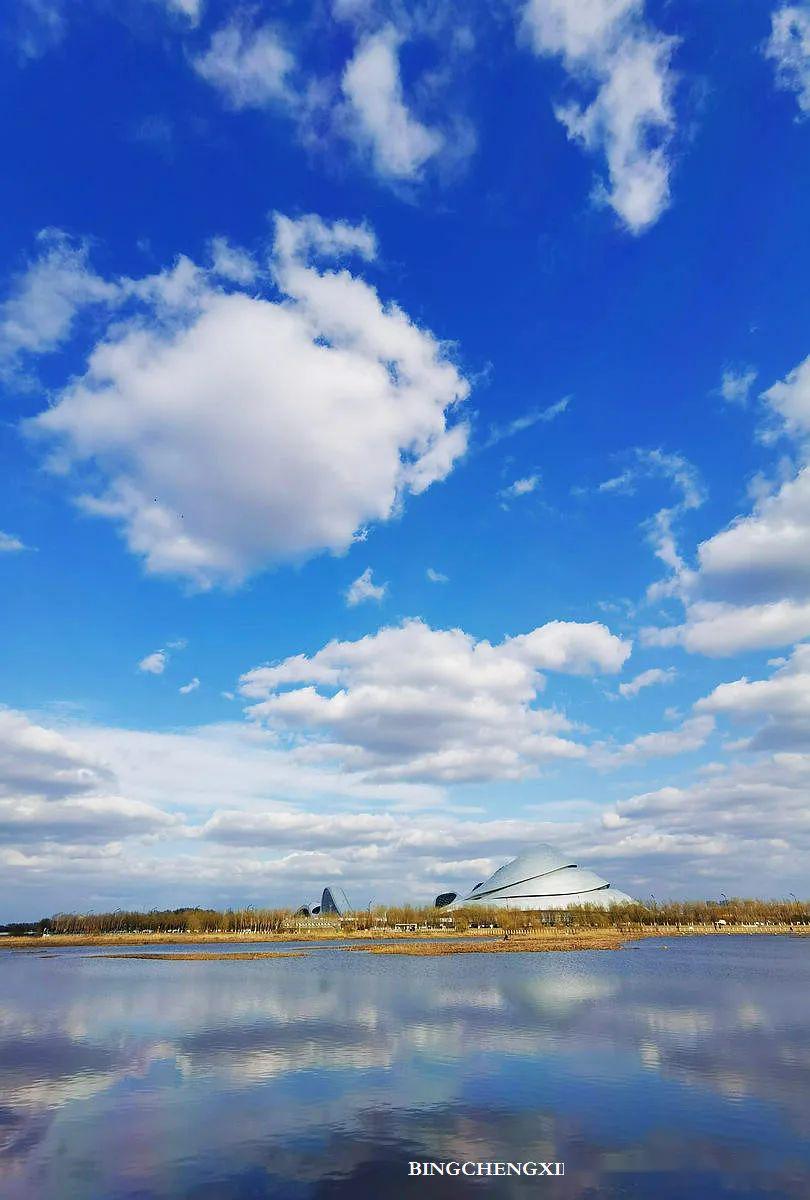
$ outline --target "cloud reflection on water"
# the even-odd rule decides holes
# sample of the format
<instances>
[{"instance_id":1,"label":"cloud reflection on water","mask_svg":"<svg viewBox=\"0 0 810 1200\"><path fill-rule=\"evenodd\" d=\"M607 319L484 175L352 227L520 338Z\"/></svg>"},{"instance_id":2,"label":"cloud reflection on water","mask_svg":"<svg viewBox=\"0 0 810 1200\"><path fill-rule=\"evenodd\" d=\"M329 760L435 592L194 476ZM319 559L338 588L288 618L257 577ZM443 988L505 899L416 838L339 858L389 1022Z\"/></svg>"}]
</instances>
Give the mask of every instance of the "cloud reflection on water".
<instances>
[{"instance_id":1,"label":"cloud reflection on water","mask_svg":"<svg viewBox=\"0 0 810 1200\"><path fill-rule=\"evenodd\" d=\"M256 1196L370 1196L382 1185L395 1196L408 1183L401 1164L409 1158L557 1159L567 1162L567 1176L554 1195L612 1194L626 1173L703 1171L742 1181L768 1169L785 1196L802 1195L799 1183L810 1181L810 1084L807 944L783 938L671 941L666 959L655 941L612 954L389 959L328 950L304 959L167 963L95 959L77 951L47 957L2 955L0 984L0 1180L10 1200L29 1200L32 1184L41 1200L118 1199L140 1188L152 1197L241 1195L248 1175ZM513 1180L498 1180L498 1196L512 1196ZM205 1191L215 1177L221 1192Z\"/></svg>"}]
</instances>

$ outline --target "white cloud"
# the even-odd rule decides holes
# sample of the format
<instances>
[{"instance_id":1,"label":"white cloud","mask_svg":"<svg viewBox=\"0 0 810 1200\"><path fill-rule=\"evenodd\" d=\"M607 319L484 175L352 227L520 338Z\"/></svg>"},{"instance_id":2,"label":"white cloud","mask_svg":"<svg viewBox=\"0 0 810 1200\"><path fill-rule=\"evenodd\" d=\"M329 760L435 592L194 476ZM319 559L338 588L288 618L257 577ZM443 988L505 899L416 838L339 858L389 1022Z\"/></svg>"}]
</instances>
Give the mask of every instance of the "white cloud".
<instances>
[{"instance_id":1,"label":"white cloud","mask_svg":"<svg viewBox=\"0 0 810 1200\"><path fill-rule=\"evenodd\" d=\"M440 572L429 566L426 570L426 576L429 581L433 583L446 583L450 581L447 575Z\"/></svg>"},{"instance_id":2,"label":"white cloud","mask_svg":"<svg viewBox=\"0 0 810 1200\"><path fill-rule=\"evenodd\" d=\"M18 53L23 62L36 59L60 43L65 34L66 28L63 0L19 0L16 15L17 30L16 35Z\"/></svg>"},{"instance_id":3,"label":"white cloud","mask_svg":"<svg viewBox=\"0 0 810 1200\"><path fill-rule=\"evenodd\" d=\"M810 112L810 7L805 3L781 6L771 14L771 33L765 47L765 55L774 62L777 85L781 88L795 93L800 113L803 117Z\"/></svg>"},{"instance_id":4,"label":"white cloud","mask_svg":"<svg viewBox=\"0 0 810 1200\"><path fill-rule=\"evenodd\" d=\"M775 660L778 665L771 679L751 681L744 677L735 681L720 685L708 696L697 702L695 710L714 713L723 712L741 718L775 716L791 718L802 716L810 719L810 644L802 644L795 648L789 660Z\"/></svg>"},{"instance_id":5,"label":"white cloud","mask_svg":"<svg viewBox=\"0 0 810 1200\"><path fill-rule=\"evenodd\" d=\"M490 427L484 448L490 447L505 439L513 436L533 427L539 423L544 424L549 423L565 412L569 406L571 397L564 397L559 401L542 409L533 409L503 426L494 425Z\"/></svg>"},{"instance_id":6,"label":"white cloud","mask_svg":"<svg viewBox=\"0 0 810 1200\"><path fill-rule=\"evenodd\" d=\"M90 754L72 740L59 733L32 722L24 714L0 707L0 795L33 795L44 799L84 793L108 785L111 781L111 776L98 756Z\"/></svg>"},{"instance_id":7,"label":"white cloud","mask_svg":"<svg viewBox=\"0 0 810 1200\"><path fill-rule=\"evenodd\" d=\"M163 674L168 660L168 656L165 650L160 650L149 654L142 659L138 664L138 670L142 672L158 675Z\"/></svg>"},{"instance_id":8,"label":"white cloud","mask_svg":"<svg viewBox=\"0 0 810 1200\"><path fill-rule=\"evenodd\" d=\"M517 479L510 485L502 490L499 494L504 500L518 498L530 494L536 490L540 482L540 478L537 474Z\"/></svg>"},{"instance_id":9,"label":"white cloud","mask_svg":"<svg viewBox=\"0 0 810 1200\"><path fill-rule=\"evenodd\" d=\"M23 714L12 710L0 709L0 841L28 844L44 840L74 838L84 841L101 841L153 832L174 824L171 817L149 804L110 793L117 781L109 766L94 753L60 732L36 724Z\"/></svg>"},{"instance_id":10,"label":"white cloud","mask_svg":"<svg viewBox=\"0 0 810 1200\"><path fill-rule=\"evenodd\" d=\"M810 643L796 646L789 660L775 660L775 671L769 679L751 681L745 677L720 685L708 696L698 701L695 706L696 711L730 716L735 721L761 721L761 726L753 737L740 745L739 749L810 749Z\"/></svg>"},{"instance_id":11,"label":"white cloud","mask_svg":"<svg viewBox=\"0 0 810 1200\"><path fill-rule=\"evenodd\" d=\"M728 767L686 788L670 786L628 798L603 816L603 828L617 838L604 857L617 863L636 857L646 858L654 872L662 873L670 856L679 864L677 875L695 880L690 890L698 892L701 875L715 893L730 880L738 894L756 895L760 889L780 894L806 877L805 861L810 848L810 812L806 800L810 777L810 755L776 754L754 763Z\"/></svg>"},{"instance_id":12,"label":"white cloud","mask_svg":"<svg viewBox=\"0 0 810 1200\"><path fill-rule=\"evenodd\" d=\"M240 681L241 694L254 702L247 712L273 729L290 733L317 758L342 762L374 779L453 781L523 777L547 759L581 757L584 747L559 735L571 726L560 712L533 707L544 684L541 669L584 674L619 670L631 648L601 625L554 622L495 645L458 630L435 630L415 619L353 642L331 642L310 657L299 655L247 672Z\"/></svg>"},{"instance_id":13,"label":"white cloud","mask_svg":"<svg viewBox=\"0 0 810 1200\"><path fill-rule=\"evenodd\" d=\"M782 421L785 434L801 439L810 434L810 355L788 373L784 380L778 381L762 394L762 398Z\"/></svg>"},{"instance_id":14,"label":"white cloud","mask_svg":"<svg viewBox=\"0 0 810 1200\"><path fill-rule=\"evenodd\" d=\"M203 0L163 0L169 9L177 12L188 19L192 25L196 25L199 21L202 15L203 7Z\"/></svg>"},{"instance_id":15,"label":"white cloud","mask_svg":"<svg viewBox=\"0 0 810 1200\"><path fill-rule=\"evenodd\" d=\"M256 279L258 272L257 264L250 254L229 242L227 238L219 236L211 239L210 246L213 273L234 283L245 285L251 283Z\"/></svg>"},{"instance_id":16,"label":"white cloud","mask_svg":"<svg viewBox=\"0 0 810 1200\"><path fill-rule=\"evenodd\" d=\"M658 448L648 449L636 446L631 452L633 461L621 474L605 481L598 486L599 492L633 492L640 479L657 477L667 480L680 495L680 505L682 509L695 509L705 500L705 491L697 469L679 453L668 453Z\"/></svg>"},{"instance_id":17,"label":"white cloud","mask_svg":"<svg viewBox=\"0 0 810 1200\"><path fill-rule=\"evenodd\" d=\"M647 449L636 447L632 452L634 461L619 474L602 482L597 489L600 493L615 494L633 494L640 480L658 477L668 481L680 497L677 503L660 509L642 525L655 554L670 570L670 576L653 584L648 590L648 599L653 600L676 592L682 585L685 565L678 548L675 531L678 523L685 514L701 506L705 499L705 491L698 472L694 466L679 453L667 453L659 448Z\"/></svg>"},{"instance_id":18,"label":"white cloud","mask_svg":"<svg viewBox=\"0 0 810 1200\"><path fill-rule=\"evenodd\" d=\"M398 53L402 38L395 28L390 25L363 38L346 68L342 80L342 89L347 102L347 126L360 146L369 150L376 172L384 178L404 180L418 180L426 163L441 150L444 139L438 131L427 127L416 119L405 104L401 79Z\"/></svg>"},{"instance_id":19,"label":"white cloud","mask_svg":"<svg viewBox=\"0 0 810 1200\"><path fill-rule=\"evenodd\" d=\"M0 554L5 553L13 553L21 551L26 548L23 542L17 537L6 532L0 531Z\"/></svg>"},{"instance_id":20,"label":"white cloud","mask_svg":"<svg viewBox=\"0 0 810 1200\"><path fill-rule=\"evenodd\" d=\"M783 464L781 483L768 483L758 474L749 490L755 501L751 514L733 520L728 527L698 545L698 570L677 567L673 594L679 594L687 607L684 624L642 631L646 644L683 645L690 651L724 656L742 650L784 645L810 636L810 466L806 465L810 430L810 357L760 395L769 412L768 442L780 434L794 439L800 462Z\"/></svg>"},{"instance_id":21,"label":"white cloud","mask_svg":"<svg viewBox=\"0 0 810 1200\"><path fill-rule=\"evenodd\" d=\"M734 368L730 367L723 371L721 382L719 390L722 398L728 402L743 405L747 404L751 390L757 378L757 371L751 367L744 367Z\"/></svg>"},{"instance_id":22,"label":"white cloud","mask_svg":"<svg viewBox=\"0 0 810 1200\"><path fill-rule=\"evenodd\" d=\"M599 484L597 489L599 492L608 493L632 494L635 490L638 474L635 468L629 467L622 471L619 475L610 477Z\"/></svg>"},{"instance_id":23,"label":"white cloud","mask_svg":"<svg viewBox=\"0 0 810 1200\"><path fill-rule=\"evenodd\" d=\"M37 235L41 254L12 283L10 294L0 307L0 365L12 366L21 355L51 352L60 347L71 335L77 315L88 305L105 305L116 301L120 294L117 286L100 278L88 266L89 247L86 242L75 242L59 230L45 229Z\"/></svg>"},{"instance_id":24,"label":"white cloud","mask_svg":"<svg viewBox=\"0 0 810 1200\"><path fill-rule=\"evenodd\" d=\"M810 636L810 601L800 603L784 600L766 604L738 605L720 602L696 602L688 604L686 621L683 625L663 628L648 627L642 630L641 639L646 646L682 646L689 651L712 657L724 657L750 650L782 646Z\"/></svg>"},{"instance_id":25,"label":"white cloud","mask_svg":"<svg viewBox=\"0 0 810 1200\"><path fill-rule=\"evenodd\" d=\"M536 816L492 817L459 806L437 785L375 780L359 770L328 767L255 725L235 722L165 733L77 724L51 730L7 709L0 716L0 854L5 878L22 910L84 907L90 893L100 906L165 904L180 884L191 885L202 903L297 903L330 878L345 880L350 897L431 899L442 888L473 882L525 845L545 840L569 849L631 894L645 886L660 896L758 890L797 887L805 847L810 851L810 821L806 801L810 772L810 756L780 753L754 766L721 768L695 786L663 789L621 801L598 828L598 810L579 819ZM520 706L500 664L493 663L487 681L478 663L467 694L481 698L487 687L512 717ZM470 663L445 652L438 663L440 718L448 732L446 704Z\"/></svg>"},{"instance_id":26,"label":"white cloud","mask_svg":"<svg viewBox=\"0 0 810 1200\"><path fill-rule=\"evenodd\" d=\"M388 592L388 583L378 585L373 582L372 567L364 570L361 575L352 582L345 594L345 599L348 606L353 607L361 603L371 601L381 602Z\"/></svg>"},{"instance_id":27,"label":"white cloud","mask_svg":"<svg viewBox=\"0 0 810 1200\"><path fill-rule=\"evenodd\" d=\"M636 697L641 690L654 685L672 682L676 676L675 668L652 668L642 672L629 681L620 684L618 690L621 695L626 698Z\"/></svg>"},{"instance_id":28,"label":"white cloud","mask_svg":"<svg viewBox=\"0 0 810 1200\"><path fill-rule=\"evenodd\" d=\"M190 682L182 686L178 689L180 694L185 695L189 694L195 691L200 687L200 679L194 676Z\"/></svg>"},{"instance_id":29,"label":"white cloud","mask_svg":"<svg viewBox=\"0 0 810 1200\"><path fill-rule=\"evenodd\" d=\"M783 599L801 600L810 599L810 467L805 467L774 494L766 496L757 503L752 514L737 521L699 546L698 559L704 590L725 596L773 602Z\"/></svg>"},{"instance_id":30,"label":"white cloud","mask_svg":"<svg viewBox=\"0 0 810 1200\"><path fill-rule=\"evenodd\" d=\"M348 269L319 270L307 258L356 252L369 259L375 252L374 237L365 226L327 225L314 215L295 221L278 216L272 265L279 301L221 287L186 258L170 271L126 284L126 295L140 309L131 319L117 320L89 356L87 371L71 380L48 410L27 424L30 432L56 442L58 469L92 463L107 487L79 498L84 510L120 524L128 545L152 573L181 576L201 587L238 582L266 565L304 558L323 551L343 552L370 522L386 520L400 511L407 493L418 494L446 476L467 447L468 425L455 418L456 405L466 398L470 387L447 356L445 346Z\"/></svg>"},{"instance_id":31,"label":"white cloud","mask_svg":"<svg viewBox=\"0 0 810 1200\"><path fill-rule=\"evenodd\" d=\"M237 109L252 107L262 107L275 102L292 103L289 78L295 69L294 59L282 42L276 29L271 24L253 28L237 19L213 33L207 50L192 61L199 75L220 91L230 105Z\"/></svg>"},{"instance_id":32,"label":"white cloud","mask_svg":"<svg viewBox=\"0 0 810 1200\"><path fill-rule=\"evenodd\" d=\"M355 772L331 768L291 749L255 722L230 721L177 732L159 732L75 724L66 731L92 758L113 763L122 793L160 807L171 796L174 806L192 822L223 806L248 811L262 811L304 803L326 811L349 807L353 812L364 805L421 811L439 805L444 798L438 787L419 783L370 783Z\"/></svg>"},{"instance_id":33,"label":"white cloud","mask_svg":"<svg viewBox=\"0 0 810 1200\"><path fill-rule=\"evenodd\" d=\"M675 122L672 100L675 78L669 63L677 40L662 35L644 20L644 0L528 0L523 10L523 27L536 54L560 56L571 77L597 92L587 107L574 103L556 106L555 113L572 139L605 156L609 181L600 180L596 194L611 206L628 229L637 235L654 223L670 203L669 145Z\"/></svg>"},{"instance_id":34,"label":"white cloud","mask_svg":"<svg viewBox=\"0 0 810 1200\"><path fill-rule=\"evenodd\" d=\"M615 767L662 757L673 757L692 752L703 747L715 726L714 718L709 715L699 715L686 720L677 729L658 731L642 735L623 745L615 748L603 742L593 747L592 758L596 766Z\"/></svg>"},{"instance_id":35,"label":"white cloud","mask_svg":"<svg viewBox=\"0 0 810 1200\"><path fill-rule=\"evenodd\" d=\"M810 636L810 467L801 467L795 477L780 486L776 492L761 495L749 516L740 518L698 547L698 572L684 572L683 580L687 603L685 623L678 626L643 631L646 644L669 645L680 644L690 651L719 657L745 650L784 645Z\"/></svg>"}]
</instances>

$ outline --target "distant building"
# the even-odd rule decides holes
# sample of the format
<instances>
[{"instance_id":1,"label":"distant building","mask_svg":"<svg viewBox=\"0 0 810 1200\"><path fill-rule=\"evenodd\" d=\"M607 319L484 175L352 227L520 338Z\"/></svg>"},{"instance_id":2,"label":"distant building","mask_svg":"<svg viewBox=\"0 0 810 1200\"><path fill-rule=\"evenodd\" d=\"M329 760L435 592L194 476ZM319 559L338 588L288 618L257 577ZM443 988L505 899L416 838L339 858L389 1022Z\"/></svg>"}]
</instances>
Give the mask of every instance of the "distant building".
<instances>
[{"instance_id":1,"label":"distant building","mask_svg":"<svg viewBox=\"0 0 810 1200\"><path fill-rule=\"evenodd\" d=\"M436 897L435 906L439 908L455 908L475 906L527 910L552 910L587 904L603 907L632 902L631 897L617 889L592 871L581 867L549 845L541 844L530 851L504 864L487 879L475 885L469 893L445 892Z\"/></svg>"},{"instance_id":2,"label":"distant building","mask_svg":"<svg viewBox=\"0 0 810 1200\"><path fill-rule=\"evenodd\" d=\"M323 890L320 901L303 904L297 909L294 915L307 917L318 916L343 916L352 911L348 898L343 888L335 885L328 885Z\"/></svg>"}]
</instances>

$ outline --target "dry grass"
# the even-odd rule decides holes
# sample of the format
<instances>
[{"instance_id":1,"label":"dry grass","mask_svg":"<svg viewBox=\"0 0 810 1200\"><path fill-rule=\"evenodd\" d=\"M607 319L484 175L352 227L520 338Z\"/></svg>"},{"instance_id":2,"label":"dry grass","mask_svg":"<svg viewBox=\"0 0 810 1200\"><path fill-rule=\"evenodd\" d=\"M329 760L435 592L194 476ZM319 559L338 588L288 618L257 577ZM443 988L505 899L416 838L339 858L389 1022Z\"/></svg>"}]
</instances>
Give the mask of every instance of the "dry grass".
<instances>
[{"instance_id":1,"label":"dry grass","mask_svg":"<svg viewBox=\"0 0 810 1200\"><path fill-rule=\"evenodd\" d=\"M664 922L647 926L629 922L617 926L602 928L554 927L510 934L510 941L504 941L497 930L462 930L401 932L390 929L344 931L338 927L325 927L274 934L252 932L234 933L114 933L99 935L54 935L47 937L5 937L0 940L0 949L45 951L65 947L132 947L171 945L241 945L298 942L315 946L336 941L371 941L373 946L349 946L353 950L367 949L378 953L438 954L493 952L510 948L574 950L599 947L593 939L606 939L610 944L650 937L757 935L810 936L810 926L778 922L766 924L729 924L719 927L712 923L672 925ZM300 954L305 951L255 951L256 956ZM225 956L214 952L198 951L200 955ZM246 953L235 952L233 957L247 957ZM138 956L147 957L145 950Z\"/></svg>"},{"instance_id":2,"label":"dry grass","mask_svg":"<svg viewBox=\"0 0 810 1200\"><path fill-rule=\"evenodd\" d=\"M197 952L164 953L137 952L102 955L90 955L86 957L105 959L132 959L168 962L185 961L218 961L222 960L237 961L261 959L300 957L307 957L307 951L243 951L237 952L199 951Z\"/></svg>"},{"instance_id":3,"label":"dry grass","mask_svg":"<svg viewBox=\"0 0 810 1200\"><path fill-rule=\"evenodd\" d=\"M440 956L475 953L519 953L560 952L582 950L615 950L621 947L625 939L615 931L580 931L569 933L554 932L487 941L422 941L411 943L376 943L372 945L345 947L352 952L414 956Z\"/></svg>"},{"instance_id":4,"label":"dry grass","mask_svg":"<svg viewBox=\"0 0 810 1200\"><path fill-rule=\"evenodd\" d=\"M229 933L225 932L207 933L113 933L92 935L80 934L66 934L41 937L5 937L0 940L0 948L43 948L110 946L238 944L292 942L313 943L365 939L398 941L403 939L447 937L484 938L493 936L491 930L442 931L418 930L414 932L402 932L391 929L347 930L337 926L323 926L272 934L253 932Z\"/></svg>"}]
</instances>

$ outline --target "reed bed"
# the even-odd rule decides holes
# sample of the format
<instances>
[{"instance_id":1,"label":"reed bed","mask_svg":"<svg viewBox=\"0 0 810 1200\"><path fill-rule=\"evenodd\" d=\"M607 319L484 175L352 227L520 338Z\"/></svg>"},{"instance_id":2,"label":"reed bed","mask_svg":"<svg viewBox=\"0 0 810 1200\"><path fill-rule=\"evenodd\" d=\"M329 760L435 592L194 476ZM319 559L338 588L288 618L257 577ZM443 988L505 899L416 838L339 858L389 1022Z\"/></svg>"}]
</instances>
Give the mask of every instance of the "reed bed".
<instances>
[{"instance_id":1,"label":"reed bed","mask_svg":"<svg viewBox=\"0 0 810 1200\"><path fill-rule=\"evenodd\" d=\"M345 947L349 952L425 957L431 957L475 953L527 953L560 952L583 950L615 950L621 948L625 938L616 931L602 931L561 932L549 935L537 934L521 937L501 938L497 940L455 940L451 941L427 940L412 942L383 942L370 945Z\"/></svg>"},{"instance_id":2,"label":"reed bed","mask_svg":"<svg viewBox=\"0 0 810 1200\"><path fill-rule=\"evenodd\" d=\"M34 923L0 927L13 936L0 938L0 947L29 946L42 935L53 945L127 945L196 942L304 941L313 942L338 938L370 938L376 941L399 940L404 936L420 939L497 936L526 936L553 932L568 937L584 931L615 931L623 935L707 933L810 933L810 902L795 900L724 899L720 901L635 902L604 909L586 905L553 911L526 911L476 907L460 908L451 912L431 906L389 905L337 917L302 918L289 909L245 908L221 910L187 907L172 910L128 911L77 914L61 913Z\"/></svg>"}]
</instances>

